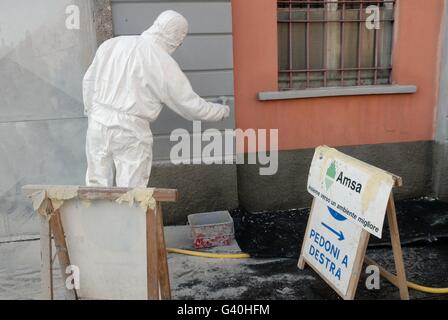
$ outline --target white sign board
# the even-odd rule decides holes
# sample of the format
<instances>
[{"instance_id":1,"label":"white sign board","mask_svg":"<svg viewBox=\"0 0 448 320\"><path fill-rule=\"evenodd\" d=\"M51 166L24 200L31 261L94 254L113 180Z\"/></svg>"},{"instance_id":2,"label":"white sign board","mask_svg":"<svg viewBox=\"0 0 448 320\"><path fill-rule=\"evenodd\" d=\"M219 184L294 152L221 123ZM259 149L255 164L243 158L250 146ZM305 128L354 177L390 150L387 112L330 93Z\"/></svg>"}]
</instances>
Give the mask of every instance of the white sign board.
<instances>
[{"instance_id":1,"label":"white sign board","mask_svg":"<svg viewBox=\"0 0 448 320\"><path fill-rule=\"evenodd\" d=\"M79 269L80 280L78 293L81 298L90 299L103 299L120 300L124 299L147 300L147 272L146 249L146 229L145 210L135 205L130 208L127 203L120 205L114 201L102 200L92 201L87 207L80 199L72 199L65 202L60 210L70 256L70 262Z\"/></svg>"},{"instance_id":2,"label":"white sign board","mask_svg":"<svg viewBox=\"0 0 448 320\"><path fill-rule=\"evenodd\" d=\"M357 250L364 245L360 242L363 229L353 223L343 215L326 205L321 201L314 201L302 247L302 256L309 265L317 272L342 296L346 296L352 276L354 266L357 254L365 254Z\"/></svg>"},{"instance_id":3,"label":"white sign board","mask_svg":"<svg viewBox=\"0 0 448 320\"><path fill-rule=\"evenodd\" d=\"M342 214L355 224L361 227L370 233L381 238L385 214L388 201L394 182L393 178L391 174L346 155L328 147L323 146L316 149L310 170L308 181L308 191L314 196L316 200L321 202Z\"/></svg>"}]
</instances>

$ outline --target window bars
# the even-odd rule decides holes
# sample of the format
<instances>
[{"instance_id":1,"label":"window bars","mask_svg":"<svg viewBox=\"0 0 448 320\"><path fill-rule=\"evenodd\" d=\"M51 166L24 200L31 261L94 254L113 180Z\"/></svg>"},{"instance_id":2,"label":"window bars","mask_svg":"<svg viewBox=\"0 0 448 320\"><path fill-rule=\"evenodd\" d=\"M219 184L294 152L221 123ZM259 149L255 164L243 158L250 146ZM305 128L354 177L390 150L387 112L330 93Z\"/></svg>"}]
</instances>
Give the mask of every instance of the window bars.
<instances>
[{"instance_id":1,"label":"window bars","mask_svg":"<svg viewBox=\"0 0 448 320\"><path fill-rule=\"evenodd\" d=\"M394 19L395 0L278 0L279 90L325 87L390 84L393 27Z\"/></svg>"}]
</instances>

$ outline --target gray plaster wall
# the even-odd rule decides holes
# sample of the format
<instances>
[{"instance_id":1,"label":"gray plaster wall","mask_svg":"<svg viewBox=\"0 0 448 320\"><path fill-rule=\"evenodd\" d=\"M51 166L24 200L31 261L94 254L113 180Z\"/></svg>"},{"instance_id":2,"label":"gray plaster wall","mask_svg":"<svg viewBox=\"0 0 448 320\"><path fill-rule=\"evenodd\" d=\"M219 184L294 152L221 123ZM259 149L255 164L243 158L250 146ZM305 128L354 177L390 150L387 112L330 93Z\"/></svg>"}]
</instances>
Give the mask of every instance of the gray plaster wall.
<instances>
[{"instance_id":1,"label":"gray plaster wall","mask_svg":"<svg viewBox=\"0 0 448 320\"><path fill-rule=\"evenodd\" d=\"M440 78L439 93L438 108L436 126L436 140L434 160L434 195L444 200L448 200L448 6L445 0L444 30L442 36L442 50L440 66Z\"/></svg>"},{"instance_id":2,"label":"gray plaster wall","mask_svg":"<svg viewBox=\"0 0 448 320\"><path fill-rule=\"evenodd\" d=\"M0 239L26 236L38 232L36 217L28 200L22 196L21 187L25 184L80 184L84 183L85 165L85 144L86 120L83 115L81 83L83 75L89 64L96 47L96 40L92 16L93 11L91 1L81 0L1 0L0 5L0 208ZM70 4L79 7L80 29L70 30L66 28L66 19L70 16L65 12Z\"/></svg>"},{"instance_id":3,"label":"gray plaster wall","mask_svg":"<svg viewBox=\"0 0 448 320\"><path fill-rule=\"evenodd\" d=\"M242 206L251 211L277 210L306 207L310 206L312 198L306 189L309 170L314 153L314 149L279 151L278 173L272 176L259 176L259 165L237 165L239 201ZM424 142L418 142L337 147L338 150L349 155L395 174L403 178L403 187L395 189L394 193L397 199L418 197L431 195L432 179L432 169L434 142L428 141Z\"/></svg>"}]
</instances>

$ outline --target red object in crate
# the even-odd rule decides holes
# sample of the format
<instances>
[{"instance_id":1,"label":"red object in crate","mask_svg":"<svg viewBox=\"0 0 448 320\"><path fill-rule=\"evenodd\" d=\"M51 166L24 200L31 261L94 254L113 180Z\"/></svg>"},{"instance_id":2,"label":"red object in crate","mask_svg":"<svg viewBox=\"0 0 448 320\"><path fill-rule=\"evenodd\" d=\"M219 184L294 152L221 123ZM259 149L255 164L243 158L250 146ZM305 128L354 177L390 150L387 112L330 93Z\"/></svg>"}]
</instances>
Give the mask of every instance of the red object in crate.
<instances>
[{"instance_id":1,"label":"red object in crate","mask_svg":"<svg viewBox=\"0 0 448 320\"><path fill-rule=\"evenodd\" d=\"M207 248L217 246L223 246L230 245L234 239L234 227L233 220L228 211L219 211L217 212L213 212L194 214L188 216L188 221L190 225L193 240L193 244L196 249Z\"/></svg>"}]
</instances>

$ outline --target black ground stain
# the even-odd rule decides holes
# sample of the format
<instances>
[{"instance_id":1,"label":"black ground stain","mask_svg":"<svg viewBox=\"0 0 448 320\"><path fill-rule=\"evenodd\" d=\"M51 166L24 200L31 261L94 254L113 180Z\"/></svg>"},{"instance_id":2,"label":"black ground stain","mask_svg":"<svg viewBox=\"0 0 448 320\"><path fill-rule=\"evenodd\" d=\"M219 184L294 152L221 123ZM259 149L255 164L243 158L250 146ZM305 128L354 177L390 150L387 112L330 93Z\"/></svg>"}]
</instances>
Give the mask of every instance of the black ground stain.
<instances>
[{"instance_id":1,"label":"black ground stain","mask_svg":"<svg viewBox=\"0 0 448 320\"><path fill-rule=\"evenodd\" d=\"M210 266L209 271L218 274L207 281L186 276L185 283L179 284L178 289L187 288L191 289L191 293L178 298L187 299L208 299L210 291L214 293L213 299L284 300L340 300L341 298L329 287L325 281L308 266L303 270L298 269L297 260L306 226L309 209L300 209L272 212L250 213L241 208L231 211L235 225L236 238L242 250L250 254L253 258L232 266L223 273L223 269ZM403 256L408 280L430 287L448 287L448 203L423 199L397 201L397 213L403 247ZM369 290L366 286L367 275L364 264L361 274L355 299L364 300L395 300L400 298L398 289L381 277L379 290ZM387 226L383 231L383 239L377 239L372 236L367 255L391 272L395 273L393 254L390 245ZM410 290L410 299L423 300L448 300L448 295L436 295ZM239 288L239 290L225 290L225 289ZM212 262L218 266L220 261Z\"/></svg>"},{"instance_id":2,"label":"black ground stain","mask_svg":"<svg viewBox=\"0 0 448 320\"><path fill-rule=\"evenodd\" d=\"M178 298L187 299L194 299L209 298L204 292L218 292L224 289L246 287L243 291L231 291L225 292L220 295L214 295L214 299L259 300L338 300L342 299L331 289L323 279L308 266L303 270L297 269L297 259L280 258L264 262L259 259L250 259L243 263L240 268L236 266L229 270L224 277L218 276L209 281L201 281L197 279L191 279L178 287L192 289L192 296L183 296ZM403 249L405 265L408 280L431 287L448 287L448 266L446 262L448 258L448 243L438 243L425 246L407 247ZM361 274L355 299L364 300L400 300L398 289L381 276L379 290L369 290L366 286L367 275L364 264ZM388 248L372 248L366 253L372 258L389 271L394 271L393 256L392 251ZM448 300L448 295L439 295L423 293L410 289L410 297L414 300ZM199 287L202 293L198 293Z\"/></svg>"},{"instance_id":3,"label":"black ground stain","mask_svg":"<svg viewBox=\"0 0 448 320\"><path fill-rule=\"evenodd\" d=\"M292 299L296 300L341 299L311 268L307 267L302 271L297 268L297 259L299 255L310 209L296 209L280 211L269 211L252 213L240 208L231 211L235 226L235 235L241 250L248 253L254 258L268 258L277 260L262 263L246 264L250 274L235 271L231 279L224 282L220 279L210 285L210 290L217 290L230 286L247 286L247 290L234 299ZM448 287L448 203L430 199L422 198L396 202L397 214L405 264L408 280L431 287ZM371 236L367 254L390 272L395 272L388 227L386 219L382 240ZM380 283L380 290L367 290L366 285L367 276L364 264L355 299L368 300L386 300L399 299L399 290L382 277ZM428 294L410 290L411 299L448 299L447 295Z\"/></svg>"},{"instance_id":4,"label":"black ground stain","mask_svg":"<svg viewBox=\"0 0 448 320\"><path fill-rule=\"evenodd\" d=\"M278 257L289 258L297 258L299 255L309 213L309 209L295 209L280 211L269 211L253 213L246 211L243 207L231 211L235 226L235 233L236 239L242 251L249 253L252 257L263 258L274 258ZM448 241L448 203L423 198L421 199L403 200L396 203L398 221L402 246L411 246L419 244L428 244L443 241ZM369 247L390 247L390 237L386 219L382 240L371 236Z\"/></svg>"}]
</instances>

